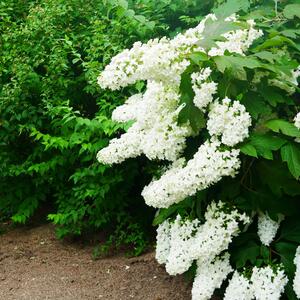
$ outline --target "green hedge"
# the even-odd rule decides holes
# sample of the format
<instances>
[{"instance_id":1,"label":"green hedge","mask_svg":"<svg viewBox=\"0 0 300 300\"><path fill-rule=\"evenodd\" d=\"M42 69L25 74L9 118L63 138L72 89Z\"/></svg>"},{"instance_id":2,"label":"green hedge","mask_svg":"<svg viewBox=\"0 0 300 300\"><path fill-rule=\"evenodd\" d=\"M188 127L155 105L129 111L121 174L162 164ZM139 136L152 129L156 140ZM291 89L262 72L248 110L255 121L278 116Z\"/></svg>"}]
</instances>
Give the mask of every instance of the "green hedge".
<instances>
[{"instance_id":1,"label":"green hedge","mask_svg":"<svg viewBox=\"0 0 300 300\"><path fill-rule=\"evenodd\" d=\"M77 234L101 228L115 228L120 236L123 229L137 234L132 234L133 242L145 224L150 224L154 212L145 206L139 194L151 171L151 166L143 159L136 161L129 161L116 168L100 165L96 160L96 152L107 144L109 139L122 133L124 126L115 123L110 120L111 111L132 93L145 87L140 83L119 92L101 91L95 80L99 73L113 56L136 41L178 31L197 20L194 16L204 13L211 7L213 1L165 1L143 0L139 1L67 0L29 1L9 0L0 3L0 29L1 35L0 52L0 218L11 218L16 223L26 223L37 209L44 206L49 208L48 219L58 225L58 235ZM146 175L141 176L140 171L147 169Z\"/></svg>"}]
</instances>

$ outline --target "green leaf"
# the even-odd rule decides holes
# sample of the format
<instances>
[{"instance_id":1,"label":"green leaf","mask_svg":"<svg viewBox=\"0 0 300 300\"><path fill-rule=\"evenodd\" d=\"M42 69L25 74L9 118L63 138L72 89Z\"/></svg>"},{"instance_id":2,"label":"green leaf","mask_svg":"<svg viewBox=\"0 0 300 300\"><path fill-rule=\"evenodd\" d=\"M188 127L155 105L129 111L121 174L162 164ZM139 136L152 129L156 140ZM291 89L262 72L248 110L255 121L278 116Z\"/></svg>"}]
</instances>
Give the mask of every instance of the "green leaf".
<instances>
[{"instance_id":1,"label":"green leaf","mask_svg":"<svg viewBox=\"0 0 300 300\"><path fill-rule=\"evenodd\" d=\"M145 24L147 21L146 17L145 17L142 15L135 15L134 18L138 21L143 24Z\"/></svg>"},{"instance_id":2,"label":"green leaf","mask_svg":"<svg viewBox=\"0 0 300 300\"><path fill-rule=\"evenodd\" d=\"M263 85L265 86L260 89L260 93L263 97L270 105L274 107L279 103L285 103L286 99L279 93L273 88L269 86Z\"/></svg>"},{"instance_id":3,"label":"green leaf","mask_svg":"<svg viewBox=\"0 0 300 300\"><path fill-rule=\"evenodd\" d=\"M281 31L281 34L285 36L290 38L295 39L300 35L300 29L288 29Z\"/></svg>"},{"instance_id":4,"label":"green leaf","mask_svg":"<svg viewBox=\"0 0 300 300\"><path fill-rule=\"evenodd\" d=\"M118 0L117 3L118 5L125 9L128 9L128 1L124 0Z\"/></svg>"},{"instance_id":5,"label":"green leaf","mask_svg":"<svg viewBox=\"0 0 300 300\"><path fill-rule=\"evenodd\" d=\"M280 132L285 135L293 137L300 137L300 130L293 124L285 120L279 119L273 119L275 120L271 120L265 123L265 126L273 131L278 133Z\"/></svg>"},{"instance_id":6,"label":"green leaf","mask_svg":"<svg viewBox=\"0 0 300 300\"><path fill-rule=\"evenodd\" d=\"M290 279L293 278L295 271L295 266L293 262L297 246L296 244L287 242L279 242L274 245L276 252L278 252L280 256L281 262L284 266L286 272Z\"/></svg>"},{"instance_id":7,"label":"green leaf","mask_svg":"<svg viewBox=\"0 0 300 300\"><path fill-rule=\"evenodd\" d=\"M293 290L293 286L291 282L290 280L290 283L289 281L285 287L285 293L287 296L288 300L297 300L298 298L295 293L294 288ZM290 279L292 280L292 278Z\"/></svg>"},{"instance_id":8,"label":"green leaf","mask_svg":"<svg viewBox=\"0 0 300 300\"><path fill-rule=\"evenodd\" d=\"M177 211L177 206L172 206L168 208L164 208L160 209L158 213L155 217L152 224L154 226L156 226L160 224L168 218Z\"/></svg>"},{"instance_id":9,"label":"green leaf","mask_svg":"<svg viewBox=\"0 0 300 300\"><path fill-rule=\"evenodd\" d=\"M218 69L221 73L224 73L227 68L230 71L234 77L239 79L242 80L247 80L247 74L245 68L253 69L257 68L261 66L260 62L255 58L244 57L240 56L215 56L214 59Z\"/></svg>"},{"instance_id":10,"label":"green leaf","mask_svg":"<svg viewBox=\"0 0 300 300\"><path fill-rule=\"evenodd\" d=\"M264 114L268 115L272 113L270 106L264 101L263 97L256 92L250 91L249 92L245 94L241 101L241 102L246 108L246 109L250 114L252 118L257 119L258 119L259 116Z\"/></svg>"},{"instance_id":11,"label":"green leaf","mask_svg":"<svg viewBox=\"0 0 300 300\"><path fill-rule=\"evenodd\" d=\"M263 60L265 60L271 63L274 63L275 60L278 59L279 55L268 51L263 51L253 54L254 56L258 57Z\"/></svg>"},{"instance_id":12,"label":"green leaf","mask_svg":"<svg viewBox=\"0 0 300 300\"><path fill-rule=\"evenodd\" d=\"M292 217L294 218L289 217L289 218L285 220L282 222L280 227L281 229L280 239L282 239L300 244L300 219L297 217Z\"/></svg>"},{"instance_id":13,"label":"green leaf","mask_svg":"<svg viewBox=\"0 0 300 300\"><path fill-rule=\"evenodd\" d=\"M271 48L284 45L285 44L287 44L295 47L296 44L290 39L284 36L278 35L275 36L266 40L265 42L254 49L256 51L260 51L264 49Z\"/></svg>"},{"instance_id":14,"label":"green leaf","mask_svg":"<svg viewBox=\"0 0 300 300\"><path fill-rule=\"evenodd\" d=\"M129 18L131 18L135 16L135 14L134 10L130 9L128 11L127 9L124 13L124 17L125 16Z\"/></svg>"},{"instance_id":15,"label":"green leaf","mask_svg":"<svg viewBox=\"0 0 300 300\"><path fill-rule=\"evenodd\" d=\"M281 156L283 161L287 162L288 167L292 175L297 179L299 179L300 173L300 150L299 146L295 143L288 143L281 148Z\"/></svg>"},{"instance_id":16,"label":"green leaf","mask_svg":"<svg viewBox=\"0 0 300 300\"><path fill-rule=\"evenodd\" d=\"M248 143L249 144L253 146L256 150L258 156L261 156L267 159L273 159L273 156L272 151L275 151L280 149L286 142L286 140L268 133L264 134L252 134Z\"/></svg>"},{"instance_id":17,"label":"green leaf","mask_svg":"<svg viewBox=\"0 0 300 300\"><path fill-rule=\"evenodd\" d=\"M178 119L179 124L185 123L189 122L194 132L198 133L200 129L205 127L205 120L203 112L193 104L194 94L192 87L191 78L191 72L192 71L188 70L182 74L180 87L181 95L180 101L180 105L184 105L179 114Z\"/></svg>"},{"instance_id":18,"label":"green leaf","mask_svg":"<svg viewBox=\"0 0 300 300\"><path fill-rule=\"evenodd\" d=\"M244 267L248 261L252 264L254 264L257 258L260 254L260 247L255 240L256 239L256 235L247 232L242 234L233 240L233 242L231 246L231 261L232 259L234 265L239 269Z\"/></svg>"},{"instance_id":19,"label":"green leaf","mask_svg":"<svg viewBox=\"0 0 300 300\"><path fill-rule=\"evenodd\" d=\"M208 56L206 53L202 52L195 52L190 55L190 58L194 63L199 65L201 62L206 61L210 58Z\"/></svg>"},{"instance_id":20,"label":"green leaf","mask_svg":"<svg viewBox=\"0 0 300 300\"><path fill-rule=\"evenodd\" d=\"M283 192L289 195L293 196L300 195L300 184L292 177L288 171L286 166L282 163L277 161L267 162L269 161L260 161L257 165L257 173L262 183L266 184L271 190L275 195L281 196Z\"/></svg>"},{"instance_id":21,"label":"green leaf","mask_svg":"<svg viewBox=\"0 0 300 300\"><path fill-rule=\"evenodd\" d=\"M241 187L239 181L228 177L227 177L223 179L220 184L221 184L221 190L219 198L222 200L230 200L237 197L240 193Z\"/></svg>"},{"instance_id":22,"label":"green leaf","mask_svg":"<svg viewBox=\"0 0 300 300\"><path fill-rule=\"evenodd\" d=\"M300 18L300 4L290 4L286 6L285 7L283 11L283 14L285 17L289 19L294 19L292 18L296 17Z\"/></svg>"},{"instance_id":23,"label":"green leaf","mask_svg":"<svg viewBox=\"0 0 300 300\"><path fill-rule=\"evenodd\" d=\"M180 202L181 203L174 204L171 206L167 208L164 208L160 209L158 213L155 217L152 224L154 225L152 226L156 226L160 224L168 218L174 214L185 214L187 209L191 209L194 204L194 198L190 197L187 197L187 198Z\"/></svg>"},{"instance_id":24,"label":"green leaf","mask_svg":"<svg viewBox=\"0 0 300 300\"><path fill-rule=\"evenodd\" d=\"M240 148L240 151L245 154L249 156L256 157L256 158L258 157L256 149L254 146L248 143L247 144L243 144Z\"/></svg>"},{"instance_id":25,"label":"green leaf","mask_svg":"<svg viewBox=\"0 0 300 300\"><path fill-rule=\"evenodd\" d=\"M222 34L226 33L226 32L238 29L242 28L240 27L242 26L232 22L227 22L221 19L218 19L218 21L214 21L210 19L207 19L205 23L205 27L202 34L203 35L203 39L201 39L198 43L198 45L206 50L208 50L211 48L216 45L214 41L219 40L222 38Z\"/></svg>"},{"instance_id":26,"label":"green leaf","mask_svg":"<svg viewBox=\"0 0 300 300\"><path fill-rule=\"evenodd\" d=\"M242 11L246 12L249 8L250 6L250 2L247 0L228 0L219 6L215 9L213 11L219 19L220 18L225 18L229 16L242 10Z\"/></svg>"}]
</instances>

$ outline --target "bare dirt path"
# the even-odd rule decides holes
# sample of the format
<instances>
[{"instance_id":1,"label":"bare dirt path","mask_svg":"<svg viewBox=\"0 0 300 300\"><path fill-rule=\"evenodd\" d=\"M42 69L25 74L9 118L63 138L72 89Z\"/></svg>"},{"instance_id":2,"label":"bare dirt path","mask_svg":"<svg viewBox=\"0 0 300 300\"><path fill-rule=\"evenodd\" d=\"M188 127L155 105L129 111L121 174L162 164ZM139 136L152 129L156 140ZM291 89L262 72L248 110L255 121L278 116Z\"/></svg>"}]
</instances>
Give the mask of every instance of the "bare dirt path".
<instances>
[{"instance_id":1,"label":"bare dirt path","mask_svg":"<svg viewBox=\"0 0 300 300\"><path fill-rule=\"evenodd\" d=\"M14 229L0 236L0 300L7 300L81 300L97 299L110 300L190 300L190 286L180 277L169 277L163 267L159 266L155 260L153 253L148 253L136 258L126 258L123 254L94 261L91 257L93 247L59 241L55 238L54 229L50 224L32 228Z\"/></svg>"}]
</instances>

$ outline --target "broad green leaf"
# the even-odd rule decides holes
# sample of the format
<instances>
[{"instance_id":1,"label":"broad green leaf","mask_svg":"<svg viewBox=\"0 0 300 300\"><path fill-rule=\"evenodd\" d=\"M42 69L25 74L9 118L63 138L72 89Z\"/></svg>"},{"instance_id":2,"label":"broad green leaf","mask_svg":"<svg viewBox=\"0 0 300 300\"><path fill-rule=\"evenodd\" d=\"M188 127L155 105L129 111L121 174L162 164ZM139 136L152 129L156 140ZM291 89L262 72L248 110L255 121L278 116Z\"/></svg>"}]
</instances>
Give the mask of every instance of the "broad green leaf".
<instances>
[{"instance_id":1,"label":"broad green leaf","mask_svg":"<svg viewBox=\"0 0 300 300\"><path fill-rule=\"evenodd\" d=\"M273 159L273 156L272 151L275 151L280 149L286 142L286 140L268 133L264 134L252 134L248 143L249 144L253 146L256 150L258 156L261 156L267 159Z\"/></svg>"},{"instance_id":2,"label":"broad green leaf","mask_svg":"<svg viewBox=\"0 0 300 300\"><path fill-rule=\"evenodd\" d=\"M124 16L129 17L127 18L131 18L135 16L135 14L134 10L130 9L124 11Z\"/></svg>"},{"instance_id":3,"label":"broad green leaf","mask_svg":"<svg viewBox=\"0 0 300 300\"><path fill-rule=\"evenodd\" d=\"M289 281L285 287L285 292L288 299L289 300L297 300L298 298L295 293L294 288L293 290L292 280L291 282L292 278L291 277L291 280Z\"/></svg>"},{"instance_id":4,"label":"broad green leaf","mask_svg":"<svg viewBox=\"0 0 300 300\"><path fill-rule=\"evenodd\" d=\"M280 132L285 135L293 137L300 137L300 130L293 124L285 120L279 119L273 119L275 120L271 120L265 123L265 126L273 131L278 133Z\"/></svg>"},{"instance_id":5,"label":"broad green leaf","mask_svg":"<svg viewBox=\"0 0 300 300\"><path fill-rule=\"evenodd\" d=\"M287 44L295 47L296 44L290 39L284 36L278 35L277 35L273 37L268 39L262 44L255 48L255 51L260 51L264 49L271 48L284 45L285 44Z\"/></svg>"},{"instance_id":6,"label":"broad green leaf","mask_svg":"<svg viewBox=\"0 0 300 300\"><path fill-rule=\"evenodd\" d=\"M292 142L285 144L281 149L281 156L283 161L287 162L288 167L292 175L297 179L299 179L300 173L300 150L299 146L295 143L290 143Z\"/></svg>"},{"instance_id":7,"label":"broad green leaf","mask_svg":"<svg viewBox=\"0 0 300 300\"><path fill-rule=\"evenodd\" d=\"M221 19L217 20L219 21L214 21L210 19L208 19L205 23L205 27L202 34L203 35L203 39L201 39L198 43L198 45L206 50L208 50L214 46L216 45L214 41L222 39L222 34L223 34L229 31L236 30L242 28L240 27L242 26L232 22L227 22Z\"/></svg>"},{"instance_id":8,"label":"broad green leaf","mask_svg":"<svg viewBox=\"0 0 300 300\"><path fill-rule=\"evenodd\" d=\"M279 253L281 261L281 262L284 266L286 272L289 277L289 278L293 278L295 271L295 266L293 262L297 246L298 245L293 243L287 242L281 242L281 241L275 244L275 249L277 253Z\"/></svg>"},{"instance_id":9,"label":"broad green leaf","mask_svg":"<svg viewBox=\"0 0 300 300\"><path fill-rule=\"evenodd\" d=\"M269 86L265 86L262 88L260 88L260 93L262 96L270 105L274 107L279 103L283 103L285 102L285 98L273 88Z\"/></svg>"},{"instance_id":10,"label":"broad green leaf","mask_svg":"<svg viewBox=\"0 0 300 300\"><path fill-rule=\"evenodd\" d=\"M145 17L142 15L135 15L134 18L138 21L143 24L146 23L147 23L147 21L146 17Z\"/></svg>"},{"instance_id":11,"label":"broad green leaf","mask_svg":"<svg viewBox=\"0 0 300 300\"><path fill-rule=\"evenodd\" d=\"M256 158L258 157L256 149L254 146L248 143L247 144L243 144L240 148L240 151L245 154L249 156L256 157Z\"/></svg>"},{"instance_id":12,"label":"broad green leaf","mask_svg":"<svg viewBox=\"0 0 300 300\"><path fill-rule=\"evenodd\" d=\"M251 91L247 93L246 93L242 99L241 102L246 108L246 109L250 114L252 118L256 119L261 115L265 114L266 115L270 115L272 111L271 112L271 107L267 104L262 96L256 92Z\"/></svg>"},{"instance_id":13,"label":"broad green leaf","mask_svg":"<svg viewBox=\"0 0 300 300\"><path fill-rule=\"evenodd\" d=\"M124 0L118 0L117 3L118 5L125 9L128 9L128 1Z\"/></svg>"},{"instance_id":14,"label":"broad green leaf","mask_svg":"<svg viewBox=\"0 0 300 300\"><path fill-rule=\"evenodd\" d=\"M285 17L289 19L294 19L292 18L296 17L300 18L300 4L290 4L286 6L285 7L283 11L283 14Z\"/></svg>"},{"instance_id":15,"label":"broad green leaf","mask_svg":"<svg viewBox=\"0 0 300 300\"><path fill-rule=\"evenodd\" d=\"M300 34L300 29L288 29L281 31L281 34L285 36L293 39L297 38Z\"/></svg>"},{"instance_id":16,"label":"broad green leaf","mask_svg":"<svg viewBox=\"0 0 300 300\"><path fill-rule=\"evenodd\" d=\"M245 12L249 9L250 5L250 1L246 0L228 0L226 1L215 9L213 11L219 19L220 18L225 18L231 15L240 11L244 11Z\"/></svg>"},{"instance_id":17,"label":"broad green leaf","mask_svg":"<svg viewBox=\"0 0 300 300\"><path fill-rule=\"evenodd\" d=\"M173 214L177 211L178 207L176 206L172 206L168 208L164 208L160 209L158 213L155 217L152 224L154 226L156 226L160 224L167 219Z\"/></svg>"},{"instance_id":18,"label":"broad green leaf","mask_svg":"<svg viewBox=\"0 0 300 300\"><path fill-rule=\"evenodd\" d=\"M284 220L281 224L280 229L281 227L280 234L280 238L282 241L282 239L300 244L300 219L297 217L292 217L294 218L289 217L288 219Z\"/></svg>"},{"instance_id":19,"label":"broad green leaf","mask_svg":"<svg viewBox=\"0 0 300 300\"><path fill-rule=\"evenodd\" d=\"M262 52L258 52L254 54L253 55L260 58L261 59L265 60L271 63L274 63L275 60L278 59L279 55L268 51L260 51Z\"/></svg>"},{"instance_id":20,"label":"broad green leaf","mask_svg":"<svg viewBox=\"0 0 300 300\"><path fill-rule=\"evenodd\" d=\"M245 68L252 69L253 69L257 68L261 66L260 62L255 58L253 56L252 58L239 56L216 56L214 59L215 62L219 71L223 73L224 73L227 68L231 72L233 76L241 80L247 80L247 74Z\"/></svg>"},{"instance_id":21,"label":"broad green leaf","mask_svg":"<svg viewBox=\"0 0 300 300\"><path fill-rule=\"evenodd\" d=\"M209 58L207 54L203 52L195 52L190 55L190 58L195 64L199 64L204 61L207 61Z\"/></svg>"},{"instance_id":22,"label":"broad green leaf","mask_svg":"<svg viewBox=\"0 0 300 300\"><path fill-rule=\"evenodd\" d=\"M238 269L242 268L246 265L248 261L252 263L250 264L254 264L258 256L259 258L260 252L260 247L257 243L256 241L256 237L257 236L252 233L246 233L242 234L238 237L234 239L232 244L231 247L231 259L233 263Z\"/></svg>"},{"instance_id":23,"label":"broad green leaf","mask_svg":"<svg viewBox=\"0 0 300 300\"><path fill-rule=\"evenodd\" d=\"M290 77L293 70L298 67L299 64L300 63L286 55L283 55L279 56L278 54L278 57L272 65L268 64L267 65L263 64L263 67L275 73L280 75L282 73L281 72L285 74L289 77Z\"/></svg>"},{"instance_id":24,"label":"broad green leaf","mask_svg":"<svg viewBox=\"0 0 300 300\"><path fill-rule=\"evenodd\" d=\"M289 173L287 168L282 162L274 161L260 161L257 165L256 170L261 182L267 185L274 194L280 196L284 193L293 196L300 195L300 185L298 181Z\"/></svg>"},{"instance_id":25,"label":"broad green leaf","mask_svg":"<svg viewBox=\"0 0 300 300\"><path fill-rule=\"evenodd\" d=\"M192 197L188 197L179 203L175 204L167 208L164 208L160 209L158 213L155 217L152 224L154 225L152 226L156 226L158 225L171 216L175 213L178 214L185 214L187 210L187 209L191 209L194 204L194 198Z\"/></svg>"}]
</instances>

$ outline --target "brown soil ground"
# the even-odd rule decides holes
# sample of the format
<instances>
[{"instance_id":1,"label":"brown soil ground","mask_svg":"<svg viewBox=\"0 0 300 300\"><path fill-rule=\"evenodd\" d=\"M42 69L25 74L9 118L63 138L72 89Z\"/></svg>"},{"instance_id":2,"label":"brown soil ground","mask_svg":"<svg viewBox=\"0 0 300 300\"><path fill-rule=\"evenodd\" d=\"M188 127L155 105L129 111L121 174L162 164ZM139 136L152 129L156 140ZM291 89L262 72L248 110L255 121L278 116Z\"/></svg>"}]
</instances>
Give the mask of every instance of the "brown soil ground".
<instances>
[{"instance_id":1,"label":"brown soil ground","mask_svg":"<svg viewBox=\"0 0 300 300\"><path fill-rule=\"evenodd\" d=\"M190 300L190 287L181 276L169 277L163 267L158 265L155 260L153 251L136 258L127 258L124 254L100 259L96 261L92 259L92 246L85 246L80 243L73 243L56 240L53 225L43 225L33 228L21 228L10 230L4 234L0 235L0 300L81 300L97 299L110 300Z\"/></svg>"}]
</instances>

